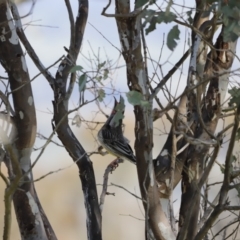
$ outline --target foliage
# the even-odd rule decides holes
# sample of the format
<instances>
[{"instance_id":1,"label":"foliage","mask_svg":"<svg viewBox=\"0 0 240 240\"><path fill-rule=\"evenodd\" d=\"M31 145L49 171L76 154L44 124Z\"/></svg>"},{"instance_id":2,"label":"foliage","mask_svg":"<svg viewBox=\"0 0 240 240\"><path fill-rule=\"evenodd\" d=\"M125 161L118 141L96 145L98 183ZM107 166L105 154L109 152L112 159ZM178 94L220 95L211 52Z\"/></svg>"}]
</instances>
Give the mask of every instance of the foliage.
<instances>
[{"instance_id":1,"label":"foliage","mask_svg":"<svg viewBox=\"0 0 240 240\"><path fill-rule=\"evenodd\" d=\"M86 73L85 73L81 75L78 80L79 90L79 92L84 91L86 86L87 78L87 77Z\"/></svg>"},{"instance_id":2,"label":"foliage","mask_svg":"<svg viewBox=\"0 0 240 240\"><path fill-rule=\"evenodd\" d=\"M136 8L137 8L141 7L149 2L149 0L136 0L135 5L136 3Z\"/></svg>"},{"instance_id":3,"label":"foliage","mask_svg":"<svg viewBox=\"0 0 240 240\"><path fill-rule=\"evenodd\" d=\"M231 107L234 103L235 104L238 106L240 105L240 88L234 87L228 91L231 96L231 99L229 100L229 104Z\"/></svg>"},{"instance_id":4,"label":"foliage","mask_svg":"<svg viewBox=\"0 0 240 240\"><path fill-rule=\"evenodd\" d=\"M149 9L146 9L143 15L144 20L143 25L146 29L146 34L148 34L156 29L156 24L167 23L165 24L173 22L176 18L176 15L168 10L169 11L165 11L157 12L153 10ZM172 27L167 36L167 45L170 50L173 51L177 44L176 40L180 40L179 39L180 32L177 25L176 25ZM147 27L145 26L150 25Z\"/></svg>"},{"instance_id":5,"label":"foliage","mask_svg":"<svg viewBox=\"0 0 240 240\"><path fill-rule=\"evenodd\" d=\"M173 51L177 45L177 44L176 40L180 40L179 39L180 32L177 25L176 25L174 26L173 26L171 30L169 32L167 38L167 45L170 50Z\"/></svg>"},{"instance_id":6,"label":"foliage","mask_svg":"<svg viewBox=\"0 0 240 240\"><path fill-rule=\"evenodd\" d=\"M144 100L143 96L140 92L134 91L129 91L126 95L129 102L131 104L134 106L137 105L145 106L149 106L149 102L145 100Z\"/></svg>"}]
</instances>

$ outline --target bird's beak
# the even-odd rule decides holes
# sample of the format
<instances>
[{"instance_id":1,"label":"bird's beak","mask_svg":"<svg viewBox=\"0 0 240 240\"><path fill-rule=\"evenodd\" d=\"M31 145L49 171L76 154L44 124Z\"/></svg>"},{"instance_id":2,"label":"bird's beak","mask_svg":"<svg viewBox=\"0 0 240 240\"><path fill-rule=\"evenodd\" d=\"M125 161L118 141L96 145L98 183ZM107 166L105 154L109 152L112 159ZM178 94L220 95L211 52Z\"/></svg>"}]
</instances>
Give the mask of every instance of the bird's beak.
<instances>
[{"instance_id":1,"label":"bird's beak","mask_svg":"<svg viewBox=\"0 0 240 240\"><path fill-rule=\"evenodd\" d=\"M120 98L119 102L120 104L124 104L124 99L120 94Z\"/></svg>"},{"instance_id":2,"label":"bird's beak","mask_svg":"<svg viewBox=\"0 0 240 240\"><path fill-rule=\"evenodd\" d=\"M114 109L118 104L118 102L114 96Z\"/></svg>"},{"instance_id":3,"label":"bird's beak","mask_svg":"<svg viewBox=\"0 0 240 240\"><path fill-rule=\"evenodd\" d=\"M116 106L119 104L115 97L114 98L114 104L111 114L111 116L115 115L116 111Z\"/></svg>"}]
</instances>

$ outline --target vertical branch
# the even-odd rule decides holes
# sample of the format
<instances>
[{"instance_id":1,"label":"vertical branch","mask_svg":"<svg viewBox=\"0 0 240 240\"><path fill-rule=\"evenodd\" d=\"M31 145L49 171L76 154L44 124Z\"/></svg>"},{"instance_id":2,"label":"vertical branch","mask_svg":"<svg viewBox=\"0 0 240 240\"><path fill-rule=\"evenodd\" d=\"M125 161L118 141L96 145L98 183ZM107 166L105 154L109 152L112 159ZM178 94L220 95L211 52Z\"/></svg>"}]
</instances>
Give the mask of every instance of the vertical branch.
<instances>
[{"instance_id":1,"label":"vertical branch","mask_svg":"<svg viewBox=\"0 0 240 240\"><path fill-rule=\"evenodd\" d=\"M58 136L71 157L76 163L79 169L79 173L85 200L85 207L87 215L87 232L89 240L102 240L101 231L101 214L99 206L95 178L92 163L86 153L86 152L70 128L68 121L68 103L70 94L67 90L67 80L71 69L76 63L76 62L82 42L88 15L88 0L79 0L79 5L77 17L73 27L72 15L68 1L66 1L68 9L72 32L74 30L71 34L71 39L69 49L69 53L60 64L55 78L53 90L54 94L53 109L54 107L54 121L56 126L59 126L56 129ZM73 79L74 75L70 78Z\"/></svg>"},{"instance_id":2,"label":"vertical branch","mask_svg":"<svg viewBox=\"0 0 240 240\"><path fill-rule=\"evenodd\" d=\"M11 224L11 217L12 209L11 205L12 201L12 197L11 192L9 194L9 191L10 183L5 175L0 171L0 177L2 178L6 185L4 196L4 218L3 235L3 239L6 240L10 240ZM2 155L2 154L3 150L4 149L0 149ZM2 156L0 161L2 161L3 156ZM5 153L3 154L5 155ZM7 156L4 156L5 157Z\"/></svg>"},{"instance_id":3,"label":"vertical branch","mask_svg":"<svg viewBox=\"0 0 240 240\"><path fill-rule=\"evenodd\" d=\"M171 191L170 181L171 173L170 174L171 157L173 153L173 148L172 141L174 135L172 126L169 134L167 139L155 162L154 161L156 175L158 182L162 198L168 198ZM186 89L191 89L197 82L197 78L200 82L202 79L204 68L206 61L207 52L208 48L206 42L201 40L201 36L196 35L194 31L192 33L192 40L193 44L189 70L188 85ZM197 114L196 106L197 102L197 97L196 90L201 94L201 85L196 89L187 93L189 94L183 94L179 102L178 107L179 111L175 112L176 124L176 131L182 133L190 132L189 131L192 125L192 117L189 118L190 113L194 118ZM181 134L177 134L177 155L174 173L174 177L173 188L178 184L182 177L181 173L187 156L188 148L188 144L185 140ZM195 15L193 25L195 29L200 29L204 34L209 27L211 22L208 21L210 13L206 14L207 6L205 2L200 1L196 0L196 7L197 11ZM188 122L186 117L188 115Z\"/></svg>"},{"instance_id":4,"label":"vertical branch","mask_svg":"<svg viewBox=\"0 0 240 240\"><path fill-rule=\"evenodd\" d=\"M221 99L227 90L227 86L225 83L225 89L221 88L224 82L228 82L229 73L232 65L236 48L237 40L233 42L223 42L223 36L224 26L213 48L217 50L211 51L208 55L204 74L205 78L207 76L210 80L209 88L203 101L203 105L200 118L201 117L204 124L204 127L198 117L195 121L195 130L194 137L203 140L211 140L216 128L221 112ZM183 227L179 233L179 239L192 238L196 235L200 200L200 191L198 183L202 173L203 163L205 157L209 150L209 146L201 144L195 145L197 146L191 145L188 153L188 160L185 165L186 171L183 171L183 177L182 188L183 190L181 207L180 212L180 227ZM190 222L192 227L194 222L194 233L189 227ZM214 140L219 141L219 138ZM203 183L201 183L201 188Z\"/></svg>"},{"instance_id":5,"label":"vertical branch","mask_svg":"<svg viewBox=\"0 0 240 240\"><path fill-rule=\"evenodd\" d=\"M186 148L185 155L186 159L182 173L182 200L180 209L179 224L179 231L178 239L193 239L197 231L197 227L198 217L200 206L200 194L197 194L196 201L194 203L195 208L190 211L187 209L189 202L193 195L196 190L197 182L201 174L203 163L203 158L196 157L189 154L189 148L191 149L190 145L187 150ZM201 99L201 93L205 91L201 89L203 88L202 84L200 84L203 80L203 74L206 61L207 51L207 47L206 42L202 41L202 36L199 35L192 31L192 51L190 60L188 76L187 83L187 89L190 90L187 94L187 124L191 130L186 132L190 135L194 135L196 123L201 116L199 112ZM211 25L211 21L208 21L210 13L211 12L207 13L207 4L204 2L196 1L196 8L198 9L195 15L193 24L195 28L199 29L204 35L208 30ZM188 225L191 221L191 228L184 228L184 230L181 229L184 223ZM187 219L190 221L187 224L186 218L187 216L191 216Z\"/></svg>"},{"instance_id":6,"label":"vertical branch","mask_svg":"<svg viewBox=\"0 0 240 240\"><path fill-rule=\"evenodd\" d=\"M11 185L8 190L8 196L12 196L19 226L22 238L40 238L47 239L48 235L45 230L44 224L41 216L39 207L37 203L37 197L34 188L33 179L31 169L31 154L36 135L36 116L33 96L27 67L24 55L20 45L16 30L16 23L13 21L9 4L4 1L0 6L0 22L1 26L0 59L2 65L8 74L11 91L14 91L12 95L14 109L16 114L13 117L14 126L16 127L16 139L14 143L12 142L4 145L12 164L15 177L11 181ZM53 231L53 238L48 239L55 239Z\"/></svg>"},{"instance_id":7,"label":"vertical branch","mask_svg":"<svg viewBox=\"0 0 240 240\"><path fill-rule=\"evenodd\" d=\"M174 232L177 233L176 228L175 220L174 216L174 212L172 200L172 196L174 185L174 181L175 175L174 177L176 163L177 149L177 140L175 132L177 122L177 118L178 114L176 113L174 120L172 124L172 130L173 134L172 141L172 146L171 163L170 173L171 172L169 187L170 188L169 193L170 197L169 200L169 209L170 209L169 213L171 226Z\"/></svg>"},{"instance_id":8,"label":"vertical branch","mask_svg":"<svg viewBox=\"0 0 240 240\"><path fill-rule=\"evenodd\" d=\"M231 173L230 175L231 168L231 164L232 154L236 138L236 135L239 124L240 116L240 106L238 106L236 111L235 114L234 124L230 140L229 145L226 156L225 163L224 178L222 186L220 190L219 200L217 206L215 207L210 215L203 225L202 227L196 236L195 240L201 240L207 233L219 215L225 210L224 208L228 203L228 195Z\"/></svg>"},{"instance_id":9,"label":"vertical branch","mask_svg":"<svg viewBox=\"0 0 240 240\"><path fill-rule=\"evenodd\" d=\"M175 112L174 121L175 126L172 126L167 139L163 147L154 162L154 167L159 187L160 195L161 198L169 198L171 192L171 188L170 183L171 182L173 190L181 179L182 175L181 175L186 156L188 144L184 139L182 133L189 131L190 127L188 126L186 117L187 113L186 105L187 101L187 97L184 93L177 106L177 111ZM173 142L177 142L176 143L176 153L174 170L172 173L171 164L171 160L174 149ZM173 181L170 181L172 174L174 174L174 178ZM174 135L176 135L176 140L174 141ZM177 134L174 132L180 132Z\"/></svg>"},{"instance_id":10,"label":"vertical branch","mask_svg":"<svg viewBox=\"0 0 240 240\"><path fill-rule=\"evenodd\" d=\"M101 231L101 214L99 206L94 172L92 164L84 149L73 133L68 123L68 104L72 91L72 87L75 80L75 73L71 74L70 86L67 86L67 80L69 76L71 68L76 64L76 62L82 42L88 15L88 0L78 0L79 5L76 20L74 21L71 7L69 1L65 0L69 17L71 32L69 51L67 56L61 61L57 72L54 79L40 61L38 57L22 30L18 29L18 33L21 38L21 40L30 56L37 67L44 75L48 81L54 92L54 102L53 100L54 115L53 119L55 123L57 133L64 146L73 160L77 164L82 185L85 201L85 207L87 215L87 232L89 240L102 240Z\"/></svg>"},{"instance_id":11,"label":"vertical branch","mask_svg":"<svg viewBox=\"0 0 240 240\"><path fill-rule=\"evenodd\" d=\"M68 55L64 58L60 64L57 72L55 78L50 74L41 62L31 45L28 41L22 29L18 27L18 33L29 55L37 67L44 75L48 81L54 92L54 99L53 103L54 111L54 120L58 136L71 157L76 163L78 167L85 200L85 207L87 215L87 231L89 240L101 240L101 215L99 206L94 172L92 164L84 149L73 133L68 123L68 104L72 91L72 86L75 80L75 73L71 73L71 79L70 84L67 88L67 80L71 69L76 63L76 62L82 42L88 15L88 0L78 0L79 5L76 20L74 21L71 7L69 1L65 0L69 17L71 32L70 43Z\"/></svg>"},{"instance_id":12,"label":"vertical branch","mask_svg":"<svg viewBox=\"0 0 240 240\"><path fill-rule=\"evenodd\" d=\"M139 184L143 201L144 208L146 213L146 238L150 240L152 231L155 239L166 239L170 240L175 238L170 225L162 209L159 199L159 195L155 178L152 158L153 134L152 105L152 99L147 84L148 82L141 50L141 19L138 14L141 9L137 9L133 12L130 12L130 5L129 1L123 0L116 0L116 19L120 41L122 46L122 51L127 67L127 81L129 89L140 92L145 100L149 102L149 106L145 107L137 104L134 108L135 117L136 121L135 126L135 134L136 138L135 142L135 146Z\"/></svg>"}]
</instances>

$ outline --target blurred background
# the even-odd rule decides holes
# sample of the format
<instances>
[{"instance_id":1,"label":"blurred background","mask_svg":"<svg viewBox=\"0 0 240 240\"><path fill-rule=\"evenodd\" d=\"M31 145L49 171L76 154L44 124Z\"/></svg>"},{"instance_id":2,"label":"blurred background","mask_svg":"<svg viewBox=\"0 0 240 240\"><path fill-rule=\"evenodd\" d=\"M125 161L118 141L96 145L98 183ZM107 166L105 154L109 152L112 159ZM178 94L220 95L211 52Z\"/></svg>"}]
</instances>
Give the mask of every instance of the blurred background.
<instances>
[{"instance_id":1,"label":"blurred background","mask_svg":"<svg viewBox=\"0 0 240 240\"><path fill-rule=\"evenodd\" d=\"M34 168L34 177L39 198L59 240L69 240L87 239L86 230L86 219L83 196L77 168L63 147L50 143ZM110 114L113 104L112 94L125 97L127 91L126 76L124 62L119 53L120 45L116 25L114 18L108 18L101 16L101 12L108 2L107 0L90 0L89 5L89 15L81 51L78 60L78 64L91 71L97 58L102 62L107 60L114 62L116 67L110 74L110 80L106 80L106 88L107 96L101 107L106 114ZM64 0L37 0L32 14L22 19L26 35L46 68L66 53L64 47L69 47L69 37L70 29L68 16ZM144 216L141 202L122 189L111 186L107 190L115 195L106 196L103 212L103 239L108 240L144 239ZM187 43L191 33L180 27L181 33L181 38L175 51L171 53L165 46L162 50L165 37L164 33L168 31L172 25L161 24L156 30L146 37L151 57L156 60L162 55L163 72L165 75L172 66L188 48ZM102 122L106 120L105 116L99 112L99 108L93 103L80 109L77 113L82 120L81 126L72 125L72 129L87 152L97 151L98 145L96 138L97 131L102 125L89 123L93 121ZM40 76L32 82L37 114L38 128L38 133L48 138L52 131L51 121L52 117L52 106L53 94L47 80ZM123 162L109 177L109 182L119 185L140 196L135 166L128 162ZM157 156L163 145L170 127L169 123L164 117L155 122L154 129L154 148L153 157ZM91 155L91 160L94 166L99 196L102 190L103 175L107 165L115 158L112 156ZM182 92L185 86L188 62L174 75L168 86L174 93L178 94ZM124 121L125 127L125 134L134 150L134 118L132 106L126 102L126 109ZM2 235L3 225L3 201L4 183L0 179L0 235ZM32 1L16 1L21 16L26 15L31 8ZM26 53L28 68L31 78L40 73ZM179 185L173 196L176 216L178 213L181 193ZM70 109L78 105L79 97L77 85L70 102ZM20 239L14 214L11 239L16 240ZM220 168L216 167L211 176L210 182L218 181L221 177ZM37 138L34 148L39 149L45 144L46 140ZM74 14L76 15L78 7L78 1L71 1ZM219 158L219 162L224 161L225 148L223 148ZM38 155L40 150L35 150L32 156L33 162ZM90 100L95 97L89 92L84 99ZM149 65L149 75L152 76L154 72L153 66ZM159 93L162 104L166 104L166 98ZM55 75L58 64L49 70ZM115 10L112 5L107 12L112 14ZM238 200L234 191L232 200ZM1 169L6 174L6 170L2 164ZM54 141L61 144L55 136ZM214 190L210 194L214 198ZM4 74L1 67L0 75ZM40 180L45 174L50 174ZM69 117L74 118L75 114Z\"/></svg>"}]
</instances>

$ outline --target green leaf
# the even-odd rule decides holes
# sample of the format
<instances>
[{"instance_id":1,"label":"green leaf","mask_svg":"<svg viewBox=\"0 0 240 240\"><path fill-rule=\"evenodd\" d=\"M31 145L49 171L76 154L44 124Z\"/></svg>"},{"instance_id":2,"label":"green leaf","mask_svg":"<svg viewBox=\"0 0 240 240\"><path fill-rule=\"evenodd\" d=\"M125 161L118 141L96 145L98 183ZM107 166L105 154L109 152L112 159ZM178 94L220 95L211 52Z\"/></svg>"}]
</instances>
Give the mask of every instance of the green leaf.
<instances>
[{"instance_id":1,"label":"green leaf","mask_svg":"<svg viewBox=\"0 0 240 240\"><path fill-rule=\"evenodd\" d=\"M109 71L108 69L104 69L103 78L105 81L108 77Z\"/></svg>"},{"instance_id":2,"label":"green leaf","mask_svg":"<svg viewBox=\"0 0 240 240\"><path fill-rule=\"evenodd\" d=\"M103 89L99 89L98 92L98 98L99 102L102 102L104 99L106 95L104 90Z\"/></svg>"},{"instance_id":3,"label":"green leaf","mask_svg":"<svg viewBox=\"0 0 240 240\"><path fill-rule=\"evenodd\" d=\"M120 124L120 119L121 121L124 117L124 115L125 105L124 100L122 96L120 96L120 100L118 104L117 104L115 108L116 112L110 123L112 127L113 126L116 127Z\"/></svg>"},{"instance_id":4,"label":"green leaf","mask_svg":"<svg viewBox=\"0 0 240 240\"><path fill-rule=\"evenodd\" d=\"M149 1L147 0L136 0L135 3L135 7L137 8L141 7L147 3Z\"/></svg>"},{"instance_id":5,"label":"green leaf","mask_svg":"<svg viewBox=\"0 0 240 240\"><path fill-rule=\"evenodd\" d=\"M225 28L224 26L223 33L223 40L226 42L232 41L236 41L238 37L239 35L240 37L240 25L239 27L238 22L231 20L232 21L228 20L225 19L227 18L223 18L226 20L222 20L224 21Z\"/></svg>"},{"instance_id":6,"label":"green leaf","mask_svg":"<svg viewBox=\"0 0 240 240\"><path fill-rule=\"evenodd\" d=\"M225 169L225 164L221 164L223 165L220 165L220 170L224 175Z\"/></svg>"},{"instance_id":7,"label":"green leaf","mask_svg":"<svg viewBox=\"0 0 240 240\"><path fill-rule=\"evenodd\" d=\"M175 20L176 19L176 15L174 13L170 12L162 12L158 13L158 21L159 23L163 22L165 23L169 23Z\"/></svg>"},{"instance_id":8,"label":"green leaf","mask_svg":"<svg viewBox=\"0 0 240 240\"><path fill-rule=\"evenodd\" d=\"M187 16L188 16L187 20L191 25L193 23L192 12L192 10L190 10L186 12Z\"/></svg>"},{"instance_id":9,"label":"green leaf","mask_svg":"<svg viewBox=\"0 0 240 240\"><path fill-rule=\"evenodd\" d=\"M175 25L169 32L167 38L167 45L170 50L173 51L174 49L177 45L177 44L176 40L180 40L179 39L180 32L177 25Z\"/></svg>"},{"instance_id":10,"label":"green leaf","mask_svg":"<svg viewBox=\"0 0 240 240\"><path fill-rule=\"evenodd\" d=\"M231 163L234 162L238 161L237 160L237 157L234 155L232 155L231 158Z\"/></svg>"},{"instance_id":11,"label":"green leaf","mask_svg":"<svg viewBox=\"0 0 240 240\"><path fill-rule=\"evenodd\" d=\"M140 105L140 103L143 99L143 97L141 93L136 91L131 91L126 94L128 100L130 104L135 105Z\"/></svg>"},{"instance_id":12,"label":"green leaf","mask_svg":"<svg viewBox=\"0 0 240 240\"><path fill-rule=\"evenodd\" d=\"M100 82L102 80L102 76L100 75L96 77L96 81L97 80Z\"/></svg>"},{"instance_id":13,"label":"green leaf","mask_svg":"<svg viewBox=\"0 0 240 240\"><path fill-rule=\"evenodd\" d=\"M240 5L238 1L229 1L228 5L224 5L220 10L223 15L223 21L224 25L223 38L225 42L230 41L236 41L238 37L239 35L240 37Z\"/></svg>"},{"instance_id":14,"label":"green leaf","mask_svg":"<svg viewBox=\"0 0 240 240\"><path fill-rule=\"evenodd\" d=\"M130 104L134 105L149 106L149 102L144 100L142 93L135 91L131 91L127 93L126 94L127 98Z\"/></svg>"},{"instance_id":15,"label":"green leaf","mask_svg":"<svg viewBox=\"0 0 240 240\"><path fill-rule=\"evenodd\" d=\"M228 104L230 105L228 106L233 106L231 105L236 104L238 107L240 104L240 88L233 87L233 88L228 91L228 92L231 96L230 100Z\"/></svg>"},{"instance_id":16,"label":"green leaf","mask_svg":"<svg viewBox=\"0 0 240 240\"><path fill-rule=\"evenodd\" d=\"M155 30L156 28L156 24L165 23L169 23L176 19L176 15L174 13L170 12L160 12L156 13L156 11L149 9L150 10L145 10L142 16L145 20L143 23L143 27L147 27L146 26L148 23L149 25L146 29L146 34L147 34Z\"/></svg>"},{"instance_id":17,"label":"green leaf","mask_svg":"<svg viewBox=\"0 0 240 240\"><path fill-rule=\"evenodd\" d=\"M140 103L140 105L144 107L148 107L149 106L149 102L147 101L141 100Z\"/></svg>"},{"instance_id":18,"label":"green leaf","mask_svg":"<svg viewBox=\"0 0 240 240\"><path fill-rule=\"evenodd\" d=\"M77 71L82 71L83 69L83 67L79 65L77 65L73 67L70 71L70 73L73 73Z\"/></svg>"},{"instance_id":19,"label":"green leaf","mask_svg":"<svg viewBox=\"0 0 240 240\"><path fill-rule=\"evenodd\" d=\"M145 33L146 31L146 35L151 32L155 30L156 28L156 23L158 23L158 18L155 16L154 15L149 23L149 27L147 29L146 27Z\"/></svg>"},{"instance_id":20,"label":"green leaf","mask_svg":"<svg viewBox=\"0 0 240 240\"><path fill-rule=\"evenodd\" d=\"M87 79L87 73L86 75L85 73L81 75L78 80L79 90L79 92L81 92L85 90Z\"/></svg>"},{"instance_id":21,"label":"green leaf","mask_svg":"<svg viewBox=\"0 0 240 240\"><path fill-rule=\"evenodd\" d=\"M106 61L103 62L99 64L98 65L98 70L100 70L106 63Z\"/></svg>"}]
</instances>

